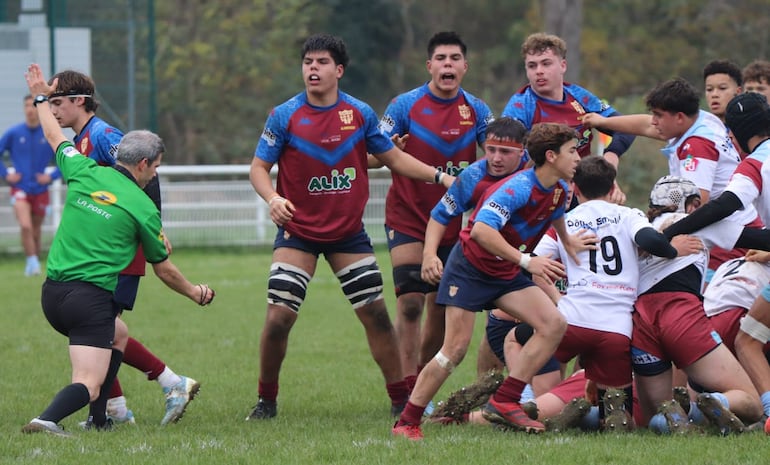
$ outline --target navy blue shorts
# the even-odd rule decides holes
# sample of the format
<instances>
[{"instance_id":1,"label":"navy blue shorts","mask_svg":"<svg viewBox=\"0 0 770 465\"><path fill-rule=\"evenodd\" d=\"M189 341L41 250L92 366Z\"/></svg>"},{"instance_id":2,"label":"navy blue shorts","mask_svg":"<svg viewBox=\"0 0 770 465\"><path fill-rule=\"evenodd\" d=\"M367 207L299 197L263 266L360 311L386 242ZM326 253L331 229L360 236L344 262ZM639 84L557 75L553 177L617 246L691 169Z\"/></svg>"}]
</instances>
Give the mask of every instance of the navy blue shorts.
<instances>
[{"instance_id":1,"label":"navy blue shorts","mask_svg":"<svg viewBox=\"0 0 770 465\"><path fill-rule=\"evenodd\" d=\"M364 253L373 254L374 250L369 236L363 227L357 234L342 241L327 243L309 241L287 234L284 228L279 227L275 239L273 249L284 247L301 250L312 254L317 257L321 254L327 255L328 254L342 253L355 254Z\"/></svg>"},{"instance_id":2,"label":"navy blue shorts","mask_svg":"<svg viewBox=\"0 0 770 465\"><path fill-rule=\"evenodd\" d=\"M386 236L388 249L391 250L395 247L401 245L418 242L423 243L424 241L420 239L400 232L386 225L385 226ZM437 255L443 263L447 262L448 257L454 245L448 245L446 246L438 246Z\"/></svg>"},{"instance_id":3,"label":"navy blue shorts","mask_svg":"<svg viewBox=\"0 0 770 465\"><path fill-rule=\"evenodd\" d=\"M487 340L492 350L501 362L505 365L504 348L504 341L509 332L520 323L516 321L501 319L494 316L490 311L487 318L486 332ZM552 356L549 360L537 374L544 374L560 370L560 364L556 358Z\"/></svg>"},{"instance_id":4,"label":"navy blue shorts","mask_svg":"<svg viewBox=\"0 0 770 465\"><path fill-rule=\"evenodd\" d=\"M60 282L48 279L43 283L41 301L45 317L56 331L68 337L70 345L80 345L104 348L111 348L113 344L115 328L115 319L120 310L114 300L111 292L89 283L77 281L71 282Z\"/></svg>"},{"instance_id":5,"label":"navy blue shorts","mask_svg":"<svg viewBox=\"0 0 770 465\"><path fill-rule=\"evenodd\" d=\"M121 310L132 310L138 293L138 289L141 277L138 275L127 275L119 274L116 288L114 292L114 299L120 307Z\"/></svg>"},{"instance_id":6,"label":"navy blue shorts","mask_svg":"<svg viewBox=\"0 0 770 465\"><path fill-rule=\"evenodd\" d=\"M522 273L517 274L513 279L502 279L491 276L479 270L468 261L463 254L461 245L457 243L449 255L439 287L436 302L441 305L449 305L476 312L497 308L495 301L504 295L536 285L529 278Z\"/></svg>"}]
</instances>

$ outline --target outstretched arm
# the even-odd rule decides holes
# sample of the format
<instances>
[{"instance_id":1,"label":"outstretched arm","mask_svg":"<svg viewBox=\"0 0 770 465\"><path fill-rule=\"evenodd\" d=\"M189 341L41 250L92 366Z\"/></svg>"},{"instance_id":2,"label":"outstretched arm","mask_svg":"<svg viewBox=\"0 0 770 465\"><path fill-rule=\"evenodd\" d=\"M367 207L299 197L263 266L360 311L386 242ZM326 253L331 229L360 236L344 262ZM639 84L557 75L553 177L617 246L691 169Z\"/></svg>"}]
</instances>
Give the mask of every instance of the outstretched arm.
<instances>
[{"instance_id":1,"label":"outstretched arm","mask_svg":"<svg viewBox=\"0 0 770 465\"><path fill-rule=\"evenodd\" d=\"M152 264L154 272L159 279L170 288L178 293L187 297L202 306L210 304L213 300L215 296L215 291L205 284L199 284L195 285L190 282L184 277L179 269L168 259L161 262Z\"/></svg>"},{"instance_id":2,"label":"outstretched arm","mask_svg":"<svg viewBox=\"0 0 770 465\"><path fill-rule=\"evenodd\" d=\"M393 147L387 151L376 155L389 169L401 175L414 179L441 184L447 189L454 182L454 176L441 172L417 159L396 147Z\"/></svg>"},{"instance_id":3,"label":"outstretched arm","mask_svg":"<svg viewBox=\"0 0 770 465\"><path fill-rule=\"evenodd\" d=\"M604 131L618 132L636 136L644 136L650 138L661 140L666 140L658 132L652 124L652 116L645 114L622 115L606 117L596 113L589 113L584 116L582 121L584 125L590 128L595 128Z\"/></svg>"},{"instance_id":4,"label":"outstretched arm","mask_svg":"<svg viewBox=\"0 0 770 465\"><path fill-rule=\"evenodd\" d=\"M68 140L65 136L51 110L47 100L36 105L39 118L46 139L55 152L60 144ZM30 94L34 96L41 95L49 96L57 86L58 80L56 80L49 86L44 77L38 64L31 64L25 74L25 78L29 88Z\"/></svg>"}]
</instances>

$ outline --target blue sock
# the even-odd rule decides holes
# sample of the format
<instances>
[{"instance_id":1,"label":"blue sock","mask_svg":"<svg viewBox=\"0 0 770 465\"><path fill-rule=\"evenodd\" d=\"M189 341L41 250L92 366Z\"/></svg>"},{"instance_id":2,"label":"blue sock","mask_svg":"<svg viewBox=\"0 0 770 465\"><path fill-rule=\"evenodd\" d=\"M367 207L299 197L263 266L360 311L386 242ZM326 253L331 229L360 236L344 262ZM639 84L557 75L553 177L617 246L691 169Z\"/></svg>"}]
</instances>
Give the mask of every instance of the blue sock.
<instances>
[{"instance_id":1,"label":"blue sock","mask_svg":"<svg viewBox=\"0 0 770 465\"><path fill-rule=\"evenodd\" d=\"M599 406L592 406L589 411L581 420L580 424L580 428L587 431L599 431Z\"/></svg>"},{"instance_id":2,"label":"blue sock","mask_svg":"<svg viewBox=\"0 0 770 465\"><path fill-rule=\"evenodd\" d=\"M698 407L696 402L690 402L690 409L688 415L689 419L696 425L704 425L709 421L705 417L702 412Z\"/></svg>"},{"instance_id":3,"label":"blue sock","mask_svg":"<svg viewBox=\"0 0 770 465\"><path fill-rule=\"evenodd\" d=\"M659 434L671 434L666 420L663 414L659 413L653 416L650 420L648 424L648 429L655 432Z\"/></svg>"},{"instance_id":4,"label":"blue sock","mask_svg":"<svg viewBox=\"0 0 770 465\"><path fill-rule=\"evenodd\" d=\"M765 415L770 416L770 391L767 391L760 396L761 401L763 406L763 410Z\"/></svg>"},{"instance_id":5,"label":"blue sock","mask_svg":"<svg viewBox=\"0 0 770 465\"><path fill-rule=\"evenodd\" d=\"M724 407L729 410L729 401L727 397L723 393L719 392L712 392L714 393L710 393L712 397L717 398Z\"/></svg>"},{"instance_id":6,"label":"blue sock","mask_svg":"<svg viewBox=\"0 0 770 465\"><path fill-rule=\"evenodd\" d=\"M520 403L525 403L529 401L535 401L535 397L534 392L531 385L527 384L522 392L521 396Z\"/></svg>"}]
</instances>

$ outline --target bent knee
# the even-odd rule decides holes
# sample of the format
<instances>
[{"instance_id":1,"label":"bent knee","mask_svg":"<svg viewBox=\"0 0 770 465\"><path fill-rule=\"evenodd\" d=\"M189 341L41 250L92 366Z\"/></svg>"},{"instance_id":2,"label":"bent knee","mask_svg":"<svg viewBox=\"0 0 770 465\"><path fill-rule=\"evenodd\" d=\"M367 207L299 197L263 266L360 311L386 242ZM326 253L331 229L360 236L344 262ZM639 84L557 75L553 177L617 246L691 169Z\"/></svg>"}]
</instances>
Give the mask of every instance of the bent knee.
<instances>
[{"instance_id":1,"label":"bent knee","mask_svg":"<svg viewBox=\"0 0 770 465\"><path fill-rule=\"evenodd\" d=\"M419 321L423 312L423 296L413 294L408 296L402 296L398 298L398 308L399 314L403 316L406 321L411 322Z\"/></svg>"}]
</instances>

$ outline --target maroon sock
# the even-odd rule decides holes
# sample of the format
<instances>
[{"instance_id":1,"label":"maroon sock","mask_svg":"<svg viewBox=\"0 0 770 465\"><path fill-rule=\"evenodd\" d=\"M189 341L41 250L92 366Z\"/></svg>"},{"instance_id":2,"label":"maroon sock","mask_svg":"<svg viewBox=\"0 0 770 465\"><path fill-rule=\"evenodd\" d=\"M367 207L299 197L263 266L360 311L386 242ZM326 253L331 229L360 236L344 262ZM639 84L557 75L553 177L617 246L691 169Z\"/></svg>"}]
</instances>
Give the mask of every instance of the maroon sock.
<instances>
[{"instance_id":1,"label":"maroon sock","mask_svg":"<svg viewBox=\"0 0 770 465\"><path fill-rule=\"evenodd\" d=\"M123 396L123 392L118 378L116 377L114 380L109 393L108 395L108 399L110 399L118 397Z\"/></svg>"},{"instance_id":2,"label":"maroon sock","mask_svg":"<svg viewBox=\"0 0 770 465\"><path fill-rule=\"evenodd\" d=\"M409 395L411 391L408 386L406 380L402 380L400 381L386 384L386 389L389 396L393 405L403 405L408 401Z\"/></svg>"},{"instance_id":3,"label":"maroon sock","mask_svg":"<svg viewBox=\"0 0 770 465\"><path fill-rule=\"evenodd\" d=\"M404 378L404 379L407 385L409 392L413 390L417 380L418 375L409 375Z\"/></svg>"},{"instance_id":4,"label":"maroon sock","mask_svg":"<svg viewBox=\"0 0 770 465\"><path fill-rule=\"evenodd\" d=\"M496 402L512 402L519 403L521 399L521 395L526 385L524 381L508 376L493 396Z\"/></svg>"},{"instance_id":5,"label":"maroon sock","mask_svg":"<svg viewBox=\"0 0 770 465\"><path fill-rule=\"evenodd\" d=\"M260 380L258 390L260 398L267 401L271 401L275 402L277 398L278 390L279 387L278 382L267 383Z\"/></svg>"},{"instance_id":6,"label":"maroon sock","mask_svg":"<svg viewBox=\"0 0 770 465\"><path fill-rule=\"evenodd\" d=\"M124 355L123 362L145 373L149 380L155 380L162 373L166 366L163 362L138 341L129 336Z\"/></svg>"},{"instance_id":7,"label":"maroon sock","mask_svg":"<svg viewBox=\"0 0 770 465\"><path fill-rule=\"evenodd\" d=\"M405 423L419 425L421 421L425 408L424 406L422 407L416 405L409 401L403 411L398 422L402 424Z\"/></svg>"}]
</instances>

